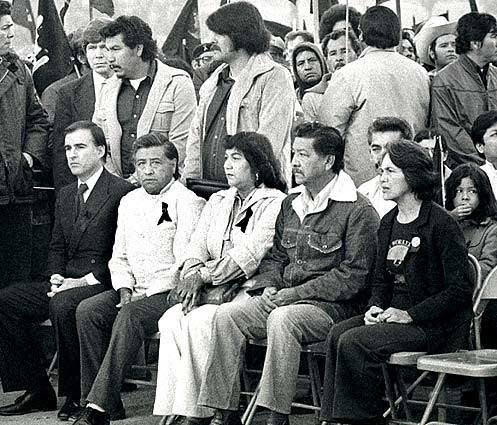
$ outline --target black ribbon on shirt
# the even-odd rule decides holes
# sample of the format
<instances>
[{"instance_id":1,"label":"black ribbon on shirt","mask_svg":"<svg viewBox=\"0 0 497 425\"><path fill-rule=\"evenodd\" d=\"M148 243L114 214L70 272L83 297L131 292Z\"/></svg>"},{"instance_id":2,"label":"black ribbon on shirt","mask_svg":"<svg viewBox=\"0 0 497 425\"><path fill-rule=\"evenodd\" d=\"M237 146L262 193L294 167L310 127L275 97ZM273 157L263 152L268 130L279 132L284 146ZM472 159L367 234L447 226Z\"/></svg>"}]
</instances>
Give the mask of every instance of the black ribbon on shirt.
<instances>
[{"instance_id":1,"label":"black ribbon on shirt","mask_svg":"<svg viewBox=\"0 0 497 425\"><path fill-rule=\"evenodd\" d=\"M162 203L162 214L158 221L157 225L159 225L162 223L167 221L172 222L172 220L169 214L167 209L168 207L167 203L163 202Z\"/></svg>"},{"instance_id":2,"label":"black ribbon on shirt","mask_svg":"<svg viewBox=\"0 0 497 425\"><path fill-rule=\"evenodd\" d=\"M251 207L249 207L246 211L245 216L243 219L238 222L235 226L240 228L241 232L244 234L249 221L253 214Z\"/></svg>"}]
</instances>

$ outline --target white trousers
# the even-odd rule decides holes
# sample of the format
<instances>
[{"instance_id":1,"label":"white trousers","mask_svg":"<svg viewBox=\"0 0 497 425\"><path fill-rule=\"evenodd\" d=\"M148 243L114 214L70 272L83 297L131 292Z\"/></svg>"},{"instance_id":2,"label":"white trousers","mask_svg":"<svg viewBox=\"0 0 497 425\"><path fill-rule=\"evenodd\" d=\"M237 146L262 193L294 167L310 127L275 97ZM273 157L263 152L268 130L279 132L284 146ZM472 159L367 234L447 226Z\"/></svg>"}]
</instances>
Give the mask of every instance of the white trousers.
<instances>
[{"instance_id":1,"label":"white trousers","mask_svg":"<svg viewBox=\"0 0 497 425\"><path fill-rule=\"evenodd\" d=\"M217 305L205 305L195 309L185 316L182 312L182 305L178 304L167 310L159 321L160 341L156 394L153 415L177 415L193 417L207 417L215 415L213 409L197 406L197 401L208 357L211 337L211 329L214 315L218 307ZM249 297L242 291L232 302L237 302Z\"/></svg>"}]
</instances>

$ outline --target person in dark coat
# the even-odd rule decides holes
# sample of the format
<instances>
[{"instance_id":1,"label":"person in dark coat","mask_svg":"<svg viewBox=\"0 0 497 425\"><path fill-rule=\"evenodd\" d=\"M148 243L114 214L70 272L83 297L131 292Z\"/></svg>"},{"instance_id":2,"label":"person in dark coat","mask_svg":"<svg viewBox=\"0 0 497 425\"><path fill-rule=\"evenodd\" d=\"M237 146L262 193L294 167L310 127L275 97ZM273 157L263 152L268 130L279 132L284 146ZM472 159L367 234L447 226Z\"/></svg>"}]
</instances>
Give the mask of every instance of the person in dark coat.
<instances>
[{"instance_id":1,"label":"person in dark coat","mask_svg":"<svg viewBox=\"0 0 497 425\"><path fill-rule=\"evenodd\" d=\"M31 270L32 231L31 225L32 213L32 204L34 197L32 167L43 168L47 163L46 151L49 126L48 118L36 95L30 72L25 65L11 49L11 44L14 36L10 2L0 1L0 266L0 289L14 282L25 281L30 278Z\"/></svg>"},{"instance_id":2,"label":"person in dark coat","mask_svg":"<svg viewBox=\"0 0 497 425\"><path fill-rule=\"evenodd\" d=\"M400 351L424 351L433 352L460 348L468 333L471 316L472 283L466 245L463 234L456 222L447 211L431 201L435 179L431 158L421 146L409 141L390 142L381 167L381 181L384 198L395 201L397 206L382 218L378 235L378 252L372 285L372 293L365 313L333 326L327 338L327 352L321 417L324 424L332 421L349 423L355 425L377 425L386 423L382 416L384 388L381 365L393 353Z\"/></svg>"},{"instance_id":3,"label":"person in dark coat","mask_svg":"<svg viewBox=\"0 0 497 425\"><path fill-rule=\"evenodd\" d=\"M99 127L88 121L79 121L66 128L65 142L66 154L71 171L79 180L61 189L55 205L55 220L49 251L46 274L47 280L18 283L0 291L0 378L4 392L26 390L13 404L0 407L0 416L13 416L35 411L56 410L57 400L43 366L42 355L33 343L30 327L50 318L56 334L58 358L59 394L68 397L59 414L59 418L67 420L79 408L79 345L74 313L80 301L111 287L108 262L111 257L117 220L117 212L120 199L134 188L131 184L107 172L103 167L106 150L105 136Z\"/></svg>"}]
</instances>

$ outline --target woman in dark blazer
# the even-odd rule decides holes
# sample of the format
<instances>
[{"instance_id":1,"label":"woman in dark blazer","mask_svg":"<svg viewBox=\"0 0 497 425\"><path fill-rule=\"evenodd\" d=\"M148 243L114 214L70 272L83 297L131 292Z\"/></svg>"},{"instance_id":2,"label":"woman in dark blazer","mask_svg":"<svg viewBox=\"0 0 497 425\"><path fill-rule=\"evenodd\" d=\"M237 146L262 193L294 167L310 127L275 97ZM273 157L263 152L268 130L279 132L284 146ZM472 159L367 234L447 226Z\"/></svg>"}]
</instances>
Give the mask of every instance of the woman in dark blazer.
<instances>
[{"instance_id":1,"label":"woman in dark blazer","mask_svg":"<svg viewBox=\"0 0 497 425\"><path fill-rule=\"evenodd\" d=\"M461 345L466 337L471 316L472 285L465 241L456 222L447 211L431 201L435 179L431 159L421 146L411 142L403 141L389 144L381 167L381 184L384 198L395 201L397 206L382 219L378 235L378 254L371 288L372 292L366 313L333 326L327 340L327 354L321 419L327 424L333 421L360 424L377 425L386 423L382 417L384 388L381 365L393 353L400 351L437 351L450 350Z\"/></svg>"}]
</instances>

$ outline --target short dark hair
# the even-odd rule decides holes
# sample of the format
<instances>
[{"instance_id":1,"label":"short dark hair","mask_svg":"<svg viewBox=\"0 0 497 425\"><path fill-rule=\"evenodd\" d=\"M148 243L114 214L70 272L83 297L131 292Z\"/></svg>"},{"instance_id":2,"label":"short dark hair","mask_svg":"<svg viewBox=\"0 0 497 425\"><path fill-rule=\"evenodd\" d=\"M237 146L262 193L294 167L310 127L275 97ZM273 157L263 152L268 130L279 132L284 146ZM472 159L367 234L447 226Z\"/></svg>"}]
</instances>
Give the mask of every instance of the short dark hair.
<instances>
[{"instance_id":1,"label":"short dark hair","mask_svg":"<svg viewBox=\"0 0 497 425\"><path fill-rule=\"evenodd\" d=\"M456 39L456 53L461 54L466 53L471 50L470 42L475 41L481 42L488 33L497 31L497 27L496 18L491 15L486 13L471 12L462 16L458 21L456 31L457 36Z\"/></svg>"},{"instance_id":2,"label":"short dark hair","mask_svg":"<svg viewBox=\"0 0 497 425\"><path fill-rule=\"evenodd\" d=\"M94 145L97 147L102 146L104 147L104 155L102 159L105 162L108 150L105 135L102 129L96 124L91 121L85 120L81 120L73 123L64 129L63 133L64 139L67 135L75 132L79 130L87 130L91 133Z\"/></svg>"},{"instance_id":3,"label":"short dark hair","mask_svg":"<svg viewBox=\"0 0 497 425\"><path fill-rule=\"evenodd\" d=\"M322 41L326 35L332 32L334 27L337 22L346 20L346 6L337 4L332 6L324 12L320 20L319 29L319 39ZM359 25L361 18L361 13L353 7L349 7L349 22L351 27L355 33L358 38L360 34Z\"/></svg>"},{"instance_id":4,"label":"short dark hair","mask_svg":"<svg viewBox=\"0 0 497 425\"><path fill-rule=\"evenodd\" d=\"M6 1L0 0L0 16L9 15L11 15L12 8L11 3L10 3Z\"/></svg>"},{"instance_id":5,"label":"short dark hair","mask_svg":"<svg viewBox=\"0 0 497 425\"><path fill-rule=\"evenodd\" d=\"M330 40L337 40L342 37L346 37L347 31L345 30L336 30L326 35L322 41L321 45L324 56L327 57L328 53L328 49L327 45ZM348 33L348 37L351 47L358 56L361 52L362 48L359 40L353 31L349 30Z\"/></svg>"},{"instance_id":6,"label":"short dark hair","mask_svg":"<svg viewBox=\"0 0 497 425\"><path fill-rule=\"evenodd\" d=\"M363 35L363 39L366 45L382 49L392 48L399 44L400 38L400 23L396 14L388 8L383 6L375 6L368 8L362 17L360 25Z\"/></svg>"},{"instance_id":7,"label":"short dark hair","mask_svg":"<svg viewBox=\"0 0 497 425\"><path fill-rule=\"evenodd\" d=\"M140 18L136 16L130 16L122 15L112 21L102 28L101 32L102 38L109 38L122 34L123 41L126 46L132 49L139 45L143 45L143 51L141 57L143 61L148 62L152 61L157 55L157 51L158 51L156 42L152 37L152 31L149 25Z\"/></svg>"},{"instance_id":8,"label":"short dark hair","mask_svg":"<svg viewBox=\"0 0 497 425\"><path fill-rule=\"evenodd\" d=\"M470 134L476 149L476 144L486 145L483 138L486 132L489 128L497 123L497 111L493 110L480 114L475 120L471 128ZM483 158L484 158L484 154L478 153Z\"/></svg>"},{"instance_id":9,"label":"short dark hair","mask_svg":"<svg viewBox=\"0 0 497 425\"><path fill-rule=\"evenodd\" d=\"M460 185L463 178L467 177L471 179L478 193L479 204L470 217L480 223L490 217L497 218L497 202L491 186L490 180L485 172L480 167L473 163L466 163L460 165L454 169L446 181L446 208L450 211L454 209L454 200L456 196L457 187Z\"/></svg>"},{"instance_id":10,"label":"short dark hair","mask_svg":"<svg viewBox=\"0 0 497 425\"><path fill-rule=\"evenodd\" d=\"M224 140L224 149L236 149L242 153L249 164L252 171L256 176L255 183L256 187L262 184L270 188L274 188L286 193L287 186L281 174L280 164L276 158L270 142L266 136L253 132L241 132L231 136L227 135Z\"/></svg>"},{"instance_id":11,"label":"short dark hair","mask_svg":"<svg viewBox=\"0 0 497 425\"><path fill-rule=\"evenodd\" d=\"M304 39L304 42L308 42L312 43L314 42L314 38L312 33L308 31L304 30L295 30L297 31L292 31L288 32L285 36L285 47L287 46L289 42L299 37Z\"/></svg>"},{"instance_id":12,"label":"short dark hair","mask_svg":"<svg viewBox=\"0 0 497 425\"><path fill-rule=\"evenodd\" d=\"M401 169L408 185L419 200L429 200L433 199L435 187L437 180L437 175L434 169L432 160L426 150L416 143L408 140L402 140L393 142L387 144L386 149L386 154L388 154L393 164Z\"/></svg>"},{"instance_id":13,"label":"short dark hair","mask_svg":"<svg viewBox=\"0 0 497 425\"><path fill-rule=\"evenodd\" d=\"M173 175L174 179L179 179L180 177L178 162L179 162L179 155L177 149L173 143L169 141L168 137L162 133L156 132L151 132L140 137L135 140L132 147L132 155L134 160L138 150L143 149L154 147L163 147L166 158L171 160L176 159L176 164L175 171Z\"/></svg>"},{"instance_id":14,"label":"short dark hair","mask_svg":"<svg viewBox=\"0 0 497 425\"><path fill-rule=\"evenodd\" d=\"M413 130L411 125L405 120L401 118L391 116L382 117L376 118L368 128L367 134L368 142L371 146L372 140L372 136L374 133L395 132L400 132L402 139L408 140L412 140L413 136Z\"/></svg>"},{"instance_id":15,"label":"short dark hair","mask_svg":"<svg viewBox=\"0 0 497 425\"><path fill-rule=\"evenodd\" d=\"M105 40L101 33L102 29L113 21L109 18L99 17L91 20L83 30L81 41L83 51L85 52L88 44L96 44Z\"/></svg>"},{"instance_id":16,"label":"short dark hair","mask_svg":"<svg viewBox=\"0 0 497 425\"><path fill-rule=\"evenodd\" d=\"M331 170L337 175L344 167L344 157L345 143L338 130L332 127L324 125L318 122L307 122L298 125L295 130L295 136L297 137L313 139L313 148L320 156L334 155L335 160Z\"/></svg>"},{"instance_id":17,"label":"short dark hair","mask_svg":"<svg viewBox=\"0 0 497 425\"><path fill-rule=\"evenodd\" d=\"M221 7L208 16L206 23L208 28L215 33L228 36L231 40L235 50L243 49L250 55L257 53L263 53L269 49L271 34L266 28L261 14L255 6L245 1L230 3Z\"/></svg>"},{"instance_id":18,"label":"short dark hair","mask_svg":"<svg viewBox=\"0 0 497 425\"><path fill-rule=\"evenodd\" d=\"M414 138L414 142L419 143L424 140L429 139L433 139L436 137L440 137L441 142L442 146L443 152L446 152L448 148L447 145L445 138L437 131L433 129L429 128L425 129L421 129L418 133L417 132Z\"/></svg>"}]
</instances>

